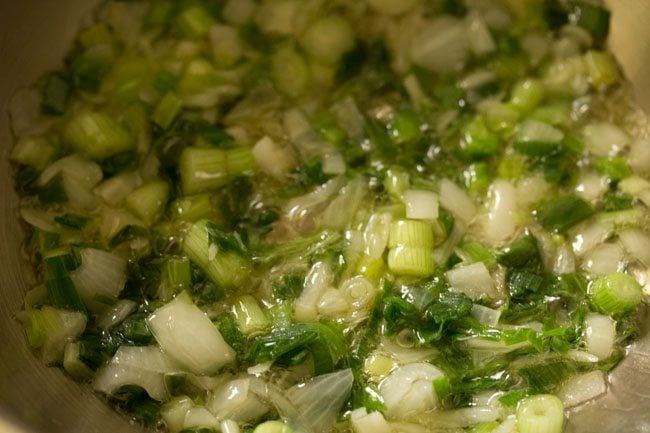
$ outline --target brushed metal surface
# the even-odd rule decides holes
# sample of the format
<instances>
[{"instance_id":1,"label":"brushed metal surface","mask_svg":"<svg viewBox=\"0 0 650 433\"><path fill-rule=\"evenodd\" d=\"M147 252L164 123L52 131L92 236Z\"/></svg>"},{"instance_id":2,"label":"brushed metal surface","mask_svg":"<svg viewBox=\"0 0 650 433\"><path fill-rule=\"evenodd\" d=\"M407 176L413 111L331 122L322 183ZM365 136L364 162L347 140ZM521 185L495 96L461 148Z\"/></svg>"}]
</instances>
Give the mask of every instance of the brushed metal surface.
<instances>
[{"instance_id":1,"label":"brushed metal surface","mask_svg":"<svg viewBox=\"0 0 650 433\"><path fill-rule=\"evenodd\" d=\"M133 425L123 416L116 413L87 387L76 384L57 369L44 367L26 348L22 331L14 317L21 308L23 295L33 278L31 271L18 254L23 236L16 213L18 202L13 190L10 167L6 159L12 142L6 113L12 94L32 82L42 73L59 65L83 18L98 0L0 0L0 287L0 432L15 433L119 433L141 432L142 428ZM567 433L650 433L650 339L646 335L635 347L631 355L612 373L610 394L583 407L572 416L567 427ZM610 44L635 87L638 100L645 109L650 109L650 86L646 85L650 76L650 0L610 0L609 5L613 13Z\"/></svg>"}]
</instances>

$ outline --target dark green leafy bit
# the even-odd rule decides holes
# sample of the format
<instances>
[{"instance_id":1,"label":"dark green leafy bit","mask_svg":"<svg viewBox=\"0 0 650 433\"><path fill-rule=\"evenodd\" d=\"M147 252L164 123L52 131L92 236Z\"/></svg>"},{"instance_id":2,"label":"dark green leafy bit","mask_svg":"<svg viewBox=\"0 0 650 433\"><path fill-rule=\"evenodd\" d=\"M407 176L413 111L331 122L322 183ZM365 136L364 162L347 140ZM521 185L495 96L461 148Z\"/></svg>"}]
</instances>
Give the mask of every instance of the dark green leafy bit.
<instances>
[{"instance_id":1,"label":"dark green leafy bit","mask_svg":"<svg viewBox=\"0 0 650 433\"><path fill-rule=\"evenodd\" d=\"M138 165L138 158L135 152L127 151L129 152L123 152L112 156L102 161L101 166L104 176L106 179L124 171L135 170Z\"/></svg>"},{"instance_id":2,"label":"dark green leafy bit","mask_svg":"<svg viewBox=\"0 0 650 433\"><path fill-rule=\"evenodd\" d=\"M40 203L45 205L68 202L68 198L63 185L63 180L61 175L57 175L44 186L40 188L38 188L37 193Z\"/></svg>"},{"instance_id":3,"label":"dark green leafy bit","mask_svg":"<svg viewBox=\"0 0 650 433\"><path fill-rule=\"evenodd\" d=\"M560 232L564 232L580 222L590 217L594 212L593 208L586 201L579 197L574 195L566 195L550 201L536 211L536 218L541 225L546 229Z\"/></svg>"},{"instance_id":4,"label":"dark green leafy bit","mask_svg":"<svg viewBox=\"0 0 650 433\"><path fill-rule=\"evenodd\" d=\"M586 1L579 0L569 1L570 16L569 17L570 21L585 29L593 35L597 42L601 42L605 40L609 32L610 12L606 9L596 4Z\"/></svg>"},{"instance_id":5,"label":"dark green leafy bit","mask_svg":"<svg viewBox=\"0 0 650 433\"><path fill-rule=\"evenodd\" d=\"M332 372L347 353L347 343L341 329L335 325L323 323L298 323L286 327L274 329L271 333L254 339L251 344L247 358L254 363L274 361L277 365L288 366L297 364L305 360L308 355L312 356L316 375Z\"/></svg>"},{"instance_id":6,"label":"dark green leafy bit","mask_svg":"<svg viewBox=\"0 0 650 433\"><path fill-rule=\"evenodd\" d=\"M149 397L145 390L136 386L127 385L122 387L113 394L113 399L117 402L118 406L123 407L136 421L141 422L147 426L151 427L155 426L158 420L161 403Z\"/></svg>"},{"instance_id":7,"label":"dark green leafy bit","mask_svg":"<svg viewBox=\"0 0 650 433\"><path fill-rule=\"evenodd\" d=\"M304 276L291 274L289 275L284 275L279 281L272 283L273 294L276 299L283 301L287 301L296 299L302 291L304 283Z\"/></svg>"},{"instance_id":8,"label":"dark green leafy bit","mask_svg":"<svg viewBox=\"0 0 650 433\"><path fill-rule=\"evenodd\" d=\"M43 83L41 109L44 114L55 115L60 115L65 113L71 95L72 89L70 83L65 77L58 73L51 73L45 78Z\"/></svg>"},{"instance_id":9,"label":"dark green leafy bit","mask_svg":"<svg viewBox=\"0 0 650 433\"><path fill-rule=\"evenodd\" d=\"M60 216L55 217L54 221L60 225L66 228L74 230L80 230L84 228L90 219L89 217L73 214L67 213Z\"/></svg>"},{"instance_id":10,"label":"dark green leafy bit","mask_svg":"<svg viewBox=\"0 0 650 433\"><path fill-rule=\"evenodd\" d=\"M455 324L460 320L466 318L470 314L473 304L471 300L463 294L450 292L442 292L436 299L427 305L424 309L420 309L413 303L396 296L385 297L383 313L387 335L392 335L404 329L410 329L414 331L417 343L422 345L441 340L442 338L453 334Z\"/></svg>"},{"instance_id":11,"label":"dark green leafy bit","mask_svg":"<svg viewBox=\"0 0 650 433\"><path fill-rule=\"evenodd\" d=\"M47 289L49 304L58 308L76 311L86 312L86 309L69 275L70 272L76 268L77 264L73 255L69 253L65 253L49 257L43 259L43 263L45 274L45 284Z\"/></svg>"},{"instance_id":12,"label":"dark green leafy bit","mask_svg":"<svg viewBox=\"0 0 650 433\"><path fill-rule=\"evenodd\" d=\"M501 264L508 267L523 268L537 267L541 262L541 258L535 238L529 235L527 235L514 242L509 246L498 256L497 261Z\"/></svg>"},{"instance_id":13,"label":"dark green leafy bit","mask_svg":"<svg viewBox=\"0 0 650 433\"><path fill-rule=\"evenodd\" d=\"M561 358L552 358L547 360L545 359L540 362L517 369L517 374L523 378L533 393L548 393L553 391L567 378L576 371L576 367L571 362Z\"/></svg>"},{"instance_id":14,"label":"dark green leafy bit","mask_svg":"<svg viewBox=\"0 0 650 433\"><path fill-rule=\"evenodd\" d=\"M147 229L141 226L137 225L128 225L119 232L110 240L109 245L113 248L125 242L133 240L142 237L146 237L149 233Z\"/></svg>"},{"instance_id":15,"label":"dark green leafy bit","mask_svg":"<svg viewBox=\"0 0 650 433\"><path fill-rule=\"evenodd\" d=\"M246 354L247 346L246 338L240 329L232 315L228 314L218 320L217 325L218 328L225 341L235 350L239 359L244 359Z\"/></svg>"},{"instance_id":16,"label":"dark green leafy bit","mask_svg":"<svg viewBox=\"0 0 650 433\"><path fill-rule=\"evenodd\" d=\"M619 191L615 191L609 190L604 196L600 205L603 211L610 212L624 210L633 208L634 204L634 198L627 194L623 193Z\"/></svg>"},{"instance_id":17,"label":"dark green leafy bit","mask_svg":"<svg viewBox=\"0 0 650 433\"><path fill-rule=\"evenodd\" d=\"M227 232L221 227L211 222L210 221L207 225L209 243L218 247L221 252L233 252L243 257L248 256L248 249L239 233L235 232Z\"/></svg>"}]
</instances>

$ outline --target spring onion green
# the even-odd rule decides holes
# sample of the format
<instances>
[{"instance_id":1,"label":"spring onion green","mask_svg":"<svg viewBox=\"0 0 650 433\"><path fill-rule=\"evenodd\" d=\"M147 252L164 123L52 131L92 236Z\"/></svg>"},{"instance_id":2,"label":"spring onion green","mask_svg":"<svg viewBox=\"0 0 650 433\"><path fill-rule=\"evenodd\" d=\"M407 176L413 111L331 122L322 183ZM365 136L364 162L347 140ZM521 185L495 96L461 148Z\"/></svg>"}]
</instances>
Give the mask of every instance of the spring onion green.
<instances>
[{"instance_id":1,"label":"spring onion green","mask_svg":"<svg viewBox=\"0 0 650 433\"><path fill-rule=\"evenodd\" d=\"M44 75L10 113L16 142L10 154L26 235L23 251L35 270L34 285L25 292L24 310L18 313L28 345L46 364L61 366L70 377L89 384L135 420L169 433L391 433L562 433L566 408L575 408L607 392L607 373L623 358L647 317L648 270L650 263L650 147L645 116L633 105L622 71L606 46L610 14L598 1L443 0L362 0L351 2L284 0L107 0L80 34L62 69Z\"/></svg>"}]
</instances>

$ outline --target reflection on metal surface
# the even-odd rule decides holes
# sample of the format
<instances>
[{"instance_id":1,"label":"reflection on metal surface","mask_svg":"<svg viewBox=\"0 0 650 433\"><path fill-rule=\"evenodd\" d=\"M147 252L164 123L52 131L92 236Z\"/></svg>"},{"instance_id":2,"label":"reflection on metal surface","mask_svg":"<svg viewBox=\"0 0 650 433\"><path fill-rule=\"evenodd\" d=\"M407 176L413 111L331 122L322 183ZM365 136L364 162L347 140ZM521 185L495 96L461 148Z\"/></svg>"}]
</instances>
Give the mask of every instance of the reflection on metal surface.
<instances>
[{"instance_id":1,"label":"reflection on metal surface","mask_svg":"<svg viewBox=\"0 0 650 433\"><path fill-rule=\"evenodd\" d=\"M20 1L0 0L0 128L0 219L0 256L3 260L0 281L0 407L30 426L34 432L51 433L74 433L137 432L143 430L117 414L86 387L77 385L57 369L44 367L25 347L22 332L13 316L21 307L24 291L29 286L31 271L18 256L22 235L16 213L18 202L14 194L7 157L11 142L6 113L9 97L18 89L34 81L41 72L59 64L82 18L98 1L82 0L26 0ZM607 395L576 410L567 427L568 433L637 433L650 432L650 337L646 336L633 347L631 355L612 373L610 391ZM611 46L635 85L639 101L644 108L650 109L650 86L646 85L650 72L650 0L610 0L608 4L613 12ZM0 409L0 432L15 433L14 425L2 420Z\"/></svg>"}]
</instances>

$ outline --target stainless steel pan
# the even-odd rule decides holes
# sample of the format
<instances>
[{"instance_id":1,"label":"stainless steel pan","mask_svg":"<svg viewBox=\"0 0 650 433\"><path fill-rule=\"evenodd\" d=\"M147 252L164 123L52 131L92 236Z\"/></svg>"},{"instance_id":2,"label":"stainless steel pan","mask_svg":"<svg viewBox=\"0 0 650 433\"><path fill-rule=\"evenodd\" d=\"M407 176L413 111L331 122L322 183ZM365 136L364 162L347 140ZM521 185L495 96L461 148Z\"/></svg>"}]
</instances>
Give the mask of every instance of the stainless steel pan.
<instances>
[{"instance_id":1,"label":"stainless steel pan","mask_svg":"<svg viewBox=\"0 0 650 433\"><path fill-rule=\"evenodd\" d=\"M18 200L14 193L7 156L11 145L11 136L8 125L7 108L12 94L32 82L45 71L58 66L82 21L98 0L0 0L0 387L0 432L15 433L125 433L143 431L139 426L131 424L126 417L117 414L86 386L80 386L68 378L58 369L44 367L26 348L21 328L13 317L21 308L23 295L33 278L30 268L22 261L19 253L23 236L16 213ZM571 417L567 431L577 433L633 433L650 432L650 336L642 339L632 350L632 354L612 373L610 394L585 406ZM613 13L611 45L636 89L638 100L644 108L650 110L650 0L610 0L609 5Z\"/></svg>"}]
</instances>

